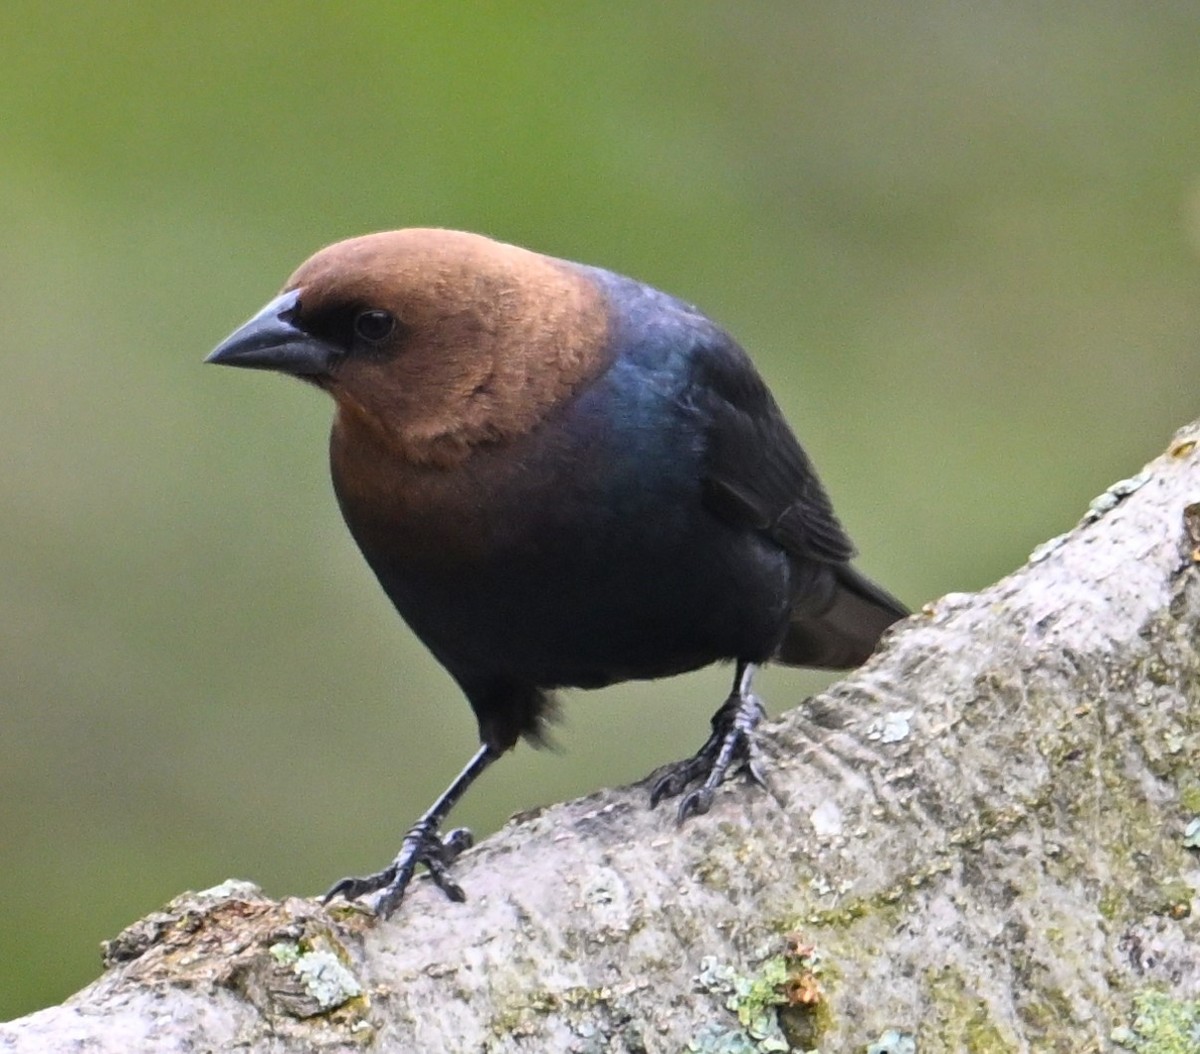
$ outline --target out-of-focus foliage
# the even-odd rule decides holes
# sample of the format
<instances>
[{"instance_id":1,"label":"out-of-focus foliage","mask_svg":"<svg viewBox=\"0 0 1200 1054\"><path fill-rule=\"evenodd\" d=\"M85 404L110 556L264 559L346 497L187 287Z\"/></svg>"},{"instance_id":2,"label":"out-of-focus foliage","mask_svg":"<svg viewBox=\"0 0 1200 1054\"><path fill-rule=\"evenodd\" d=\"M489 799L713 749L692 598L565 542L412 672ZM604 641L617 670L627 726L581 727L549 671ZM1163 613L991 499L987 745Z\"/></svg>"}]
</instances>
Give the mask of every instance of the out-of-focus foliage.
<instances>
[{"instance_id":1,"label":"out-of-focus foliage","mask_svg":"<svg viewBox=\"0 0 1200 1054\"><path fill-rule=\"evenodd\" d=\"M98 972L97 942L181 889L244 876L277 893L318 891L342 873L375 868L475 744L468 707L391 612L341 526L327 482L323 451L330 408L319 394L275 377L202 369L199 360L312 250L341 236L402 224L459 226L631 273L704 305L751 349L816 460L870 572L911 603L986 584L1077 518L1088 498L1159 451L1172 428L1195 415L1200 286L1195 251L1200 203L1200 8L1190 4L538 4L48 3L14 0L0 8L0 356L0 1018L57 1000ZM567 698L560 753L521 750L487 775L456 817L486 832L514 810L634 777L697 746L727 685L723 671ZM794 704L820 680L777 670L764 683L775 709Z\"/></svg>"}]
</instances>

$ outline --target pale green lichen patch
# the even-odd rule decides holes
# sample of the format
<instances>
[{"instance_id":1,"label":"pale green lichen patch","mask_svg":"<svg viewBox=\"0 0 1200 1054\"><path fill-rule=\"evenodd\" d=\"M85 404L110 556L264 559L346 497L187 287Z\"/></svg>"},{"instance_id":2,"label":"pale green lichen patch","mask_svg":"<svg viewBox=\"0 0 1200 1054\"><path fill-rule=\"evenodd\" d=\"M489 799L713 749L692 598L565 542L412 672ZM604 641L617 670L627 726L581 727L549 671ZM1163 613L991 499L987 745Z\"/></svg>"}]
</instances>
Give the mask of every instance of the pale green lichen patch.
<instances>
[{"instance_id":1,"label":"pale green lichen patch","mask_svg":"<svg viewBox=\"0 0 1200 1054\"><path fill-rule=\"evenodd\" d=\"M915 711L909 710L892 711L874 720L868 725L865 735L868 740L876 741L886 744L900 742L908 736L911 730L911 720Z\"/></svg>"},{"instance_id":2,"label":"pale green lichen patch","mask_svg":"<svg viewBox=\"0 0 1200 1054\"><path fill-rule=\"evenodd\" d=\"M1180 1001L1158 992L1145 992L1134 998L1131 1024L1113 1030L1110 1036L1112 1042L1138 1054L1195 1054L1200 1048L1200 1000Z\"/></svg>"},{"instance_id":3,"label":"pale green lichen patch","mask_svg":"<svg viewBox=\"0 0 1200 1054\"><path fill-rule=\"evenodd\" d=\"M731 1029L711 1022L702 1028L689 1042L686 1049L690 1054L763 1054L770 1051L786 1052L791 1049L782 1037L757 1041L741 1028Z\"/></svg>"},{"instance_id":4,"label":"pale green lichen patch","mask_svg":"<svg viewBox=\"0 0 1200 1054\"><path fill-rule=\"evenodd\" d=\"M278 964L284 966L290 966L299 960L301 953L298 947L292 943L279 942L269 947L269 953Z\"/></svg>"},{"instance_id":5,"label":"pale green lichen patch","mask_svg":"<svg viewBox=\"0 0 1200 1054\"><path fill-rule=\"evenodd\" d=\"M1147 483L1152 477L1150 470L1144 470L1134 476L1114 483L1105 491L1090 502L1080 525L1090 524L1098 520Z\"/></svg>"},{"instance_id":6,"label":"pale green lichen patch","mask_svg":"<svg viewBox=\"0 0 1200 1054\"><path fill-rule=\"evenodd\" d=\"M1185 827L1184 831L1182 844L1187 848L1194 849L1200 849L1200 815L1192 818Z\"/></svg>"},{"instance_id":7,"label":"pale green lichen patch","mask_svg":"<svg viewBox=\"0 0 1200 1054\"><path fill-rule=\"evenodd\" d=\"M262 899L264 895L262 889L256 884L250 881L230 878L217 885L189 895L197 901L206 901L237 899L250 901Z\"/></svg>"},{"instance_id":8,"label":"pale green lichen patch","mask_svg":"<svg viewBox=\"0 0 1200 1054\"><path fill-rule=\"evenodd\" d=\"M695 981L697 988L722 998L725 1009L737 1017L737 1026L725 1021L709 1023L689 1043L688 1050L700 1054L764 1054L815 1048L830 1025L828 1004L817 977L822 970L819 952L810 945L804 944L797 933L786 936L782 953L769 956L753 973L746 974L712 956L704 958Z\"/></svg>"},{"instance_id":9,"label":"pale green lichen patch","mask_svg":"<svg viewBox=\"0 0 1200 1054\"><path fill-rule=\"evenodd\" d=\"M615 1054L619 1051L629 1054L645 1054L646 1046L636 1012L630 1002L629 995L643 986L636 983L618 988L575 986L557 990L544 989L534 990L507 1001L488 1026L492 1036L501 1041L528 1041L531 1049L547 1049L548 1037L561 1034L564 1029L573 1037L569 1049L575 1054Z\"/></svg>"},{"instance_id":10,"label":"pale green lichen patch","mask_svg":"<svg viewBox=\"0 0 1200 1054\"><path fill-rule=\"evenodd\" d=\"M1028 563L1035 564L1042 562L1055 551L1063 547L1069 539L1069 535L1064 533L1038 545L1030 554L1028 558Z\"/></svg>"},{"instance_id":11,"label":"pale green lichen patch","mask_svg":"<svg viewBox=\"0 0 1200 1054\"><path fill-rule=\"evenodd\" d=\"M876 1041L868 1046L866 1054L917 1054L916 1037L911 1033L892 1028L884 1031Z\"/></svg>"},{"instance_id":12,"label":"pale green lichen patch","mask_svg":"<svg viewBox=\"0 0 1200 1054\"><path fill-rule=\"evenodd\" d=\"M366 1009L367 1001L362 984L350 968L345 950L327 934L315 932L295 940L280 940L269 946L268 951L274 975L265 985L272 1003L290 1016L303 1019L340 1011L356 1016Z\"/></svg>"},{"instance_id":13,"label":"pale green lichen patch","mask_svg":"<svg viewBox=\"0 0 1200 1054\"><path fill-rule=\"evenodd\" d=\"M290 942L281 942L272 945L269 951L273 959L281 966L289 967L311 998L318 1013L325 1013L363 995L363 987L355 976L331 950L318 950L302 951L300 947Z\"/></svg>"}]
</instances>

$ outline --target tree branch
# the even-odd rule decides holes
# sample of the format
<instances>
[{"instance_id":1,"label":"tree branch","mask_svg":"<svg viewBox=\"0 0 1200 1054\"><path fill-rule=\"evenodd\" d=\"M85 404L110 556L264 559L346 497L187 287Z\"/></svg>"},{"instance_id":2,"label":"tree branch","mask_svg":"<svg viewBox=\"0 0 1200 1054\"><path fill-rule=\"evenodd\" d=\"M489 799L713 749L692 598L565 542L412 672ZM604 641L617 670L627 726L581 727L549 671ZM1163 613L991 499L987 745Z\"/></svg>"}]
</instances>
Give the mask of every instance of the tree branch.
<instances>
[{"instance_id":1,"label":"tree branch","mask_svg":"<svg viewBox=\"0 0 1200 1054\"><path fill-rule=\"evenodd\" d=\"M470 901L454 905L421 881L387 924L346 906L327 911L306 900L270 901L246 883L183 896L108 942L105 975L65 1003L0 1027L4 1051L176 1051L244 1046L273 1051L376 1049L448 1051L642 1051L906 1050L912 1033L923 1051L1109 1050L1110 1037L1138 1051L1173 1028L1200 1038L1199 922L1200 772L1200 426L1199 422L1180 432L1164 455L1099 498L1076 529L1040 547L1026 566L981 594L946 596L900 626L869 665L760 731L771 792L730 781L706 816L677 831L670 810L648 811L645 786L609 791L517 818L457 864Z\"/></svg>"}]
</instances>

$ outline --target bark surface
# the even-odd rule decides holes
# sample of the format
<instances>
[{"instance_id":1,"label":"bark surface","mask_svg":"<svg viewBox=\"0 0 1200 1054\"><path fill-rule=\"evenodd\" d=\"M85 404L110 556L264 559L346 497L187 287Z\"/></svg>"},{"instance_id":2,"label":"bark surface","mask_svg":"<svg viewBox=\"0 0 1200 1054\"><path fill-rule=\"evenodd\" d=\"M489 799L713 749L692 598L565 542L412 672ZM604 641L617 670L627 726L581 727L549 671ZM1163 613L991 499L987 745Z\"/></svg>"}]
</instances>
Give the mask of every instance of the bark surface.
<instances>
[{"instance_id":1,"label":"bark surface","mask_svg":"<svg viewBox=\"0 0 1200 1054\"><path fill-rule=\"evenodd\" d=\"M899 626L868 665L759 732L771 788L765 794L736 779L723 786L710 814L677 831L670 809L646 810L646 786L607 791L515 819L456 865L470 901L454 905L421 880L389 923L344 906L327 911L307 900L271 901L245 882L183 896L107 943L104 976L61 1005L0 1026L0 1051L328 1050L630 1052L873 1051L1200 1051L1200 428L1181 430L1161 457L1096 500L1078 527L1038 548L1024 567L980 594L945 596Z\"/></svg>"}]
</instances>

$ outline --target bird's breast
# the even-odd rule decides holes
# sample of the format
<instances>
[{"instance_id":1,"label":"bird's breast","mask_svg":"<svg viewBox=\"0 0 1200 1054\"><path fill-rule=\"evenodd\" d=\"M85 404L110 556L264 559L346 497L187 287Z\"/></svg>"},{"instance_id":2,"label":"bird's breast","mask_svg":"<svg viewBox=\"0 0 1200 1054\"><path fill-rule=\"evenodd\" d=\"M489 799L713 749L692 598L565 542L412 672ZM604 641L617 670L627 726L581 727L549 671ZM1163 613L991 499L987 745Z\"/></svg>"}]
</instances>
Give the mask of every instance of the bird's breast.
<instances>
[{"instance_id":1,"label":"bird's breast","mask_svg":"<svg viewBox=\"0 0 1200 1054\"><path fill-rule=\"evenodd\" d=\"M579 399L570 413L516 442L482 448L451 470L404 464L356 443L346 447L335 435L331 450L335 488L350 531L401 615L451 672L486 670L529 676L535 683L584 685L677 672L723 658L769 652L786 621L787 574L783 555L714 519L702 506L700 488L702 450L685 428L658 417L654 392L640 389L640 404L597 389Z\"/></svg>"}]
</instances>

